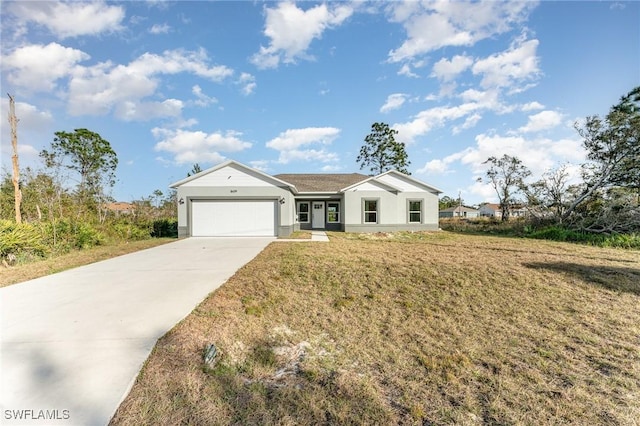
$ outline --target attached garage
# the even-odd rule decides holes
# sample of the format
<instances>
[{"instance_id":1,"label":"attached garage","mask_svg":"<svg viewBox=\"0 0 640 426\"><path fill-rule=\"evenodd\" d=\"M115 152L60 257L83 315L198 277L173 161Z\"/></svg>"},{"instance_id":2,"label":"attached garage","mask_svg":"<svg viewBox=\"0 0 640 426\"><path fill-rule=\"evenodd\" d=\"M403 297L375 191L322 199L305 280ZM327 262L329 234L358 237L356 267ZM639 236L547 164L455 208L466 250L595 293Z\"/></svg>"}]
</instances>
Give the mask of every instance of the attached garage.
<instances>
[{"instance_id":1,"label":"attached garage","mask_svg":"<svg viewBox=\"0 0 640 426\"><path fill-rule=\"evenodd\" d=\"M201 200L193 199L191 203L191 236L202 237L261 236L277 236L276 219L276 200Z\"/></svg>"}]
</instances>

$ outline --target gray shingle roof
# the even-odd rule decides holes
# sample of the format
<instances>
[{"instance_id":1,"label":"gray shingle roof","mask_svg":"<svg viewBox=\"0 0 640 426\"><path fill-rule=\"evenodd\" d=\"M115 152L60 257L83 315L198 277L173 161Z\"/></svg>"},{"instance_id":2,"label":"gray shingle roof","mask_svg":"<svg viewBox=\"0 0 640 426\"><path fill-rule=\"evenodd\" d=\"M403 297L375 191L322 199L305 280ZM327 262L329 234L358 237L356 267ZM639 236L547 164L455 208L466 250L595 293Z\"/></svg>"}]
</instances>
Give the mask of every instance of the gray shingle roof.
<instances>
[{"instance_id":1,"label":"gray shingle roof","mask_svg":"<svg viewBox=\"0 0 640 426\"><path fill-rule=\"evenodd\" d=\"M294 185L299 192L337 192L344 188L369 178L369 176L357 173L351 173L349 174L282 174L274 175L273 177Z\"/></svg>"}]
</instances>

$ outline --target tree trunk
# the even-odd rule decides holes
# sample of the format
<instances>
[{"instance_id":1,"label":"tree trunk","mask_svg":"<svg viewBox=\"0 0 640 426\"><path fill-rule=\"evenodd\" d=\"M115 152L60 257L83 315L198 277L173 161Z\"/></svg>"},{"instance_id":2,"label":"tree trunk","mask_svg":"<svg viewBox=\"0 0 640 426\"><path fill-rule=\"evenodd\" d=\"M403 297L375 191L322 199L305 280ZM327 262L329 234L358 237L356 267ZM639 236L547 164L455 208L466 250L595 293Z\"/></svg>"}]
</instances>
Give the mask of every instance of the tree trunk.
<instances>
[{"instance_id":1,"label":"tree trunk","mask_svg":"<svg viewBox=\"0 0 640 426\"><path fill-rule=\"evenodd\" d=\"M19 163L18 158L17 135L17 124L18 120L15 114L15 104L13 96L8 94L10 106L8 119L11 130L11 136L13 151L12 161L13 167L13 175L12 179L14 187L15 211L15 219L18 224L22 223L21 208L22 195L19 184Z\"/></svg>"}]
</instances>

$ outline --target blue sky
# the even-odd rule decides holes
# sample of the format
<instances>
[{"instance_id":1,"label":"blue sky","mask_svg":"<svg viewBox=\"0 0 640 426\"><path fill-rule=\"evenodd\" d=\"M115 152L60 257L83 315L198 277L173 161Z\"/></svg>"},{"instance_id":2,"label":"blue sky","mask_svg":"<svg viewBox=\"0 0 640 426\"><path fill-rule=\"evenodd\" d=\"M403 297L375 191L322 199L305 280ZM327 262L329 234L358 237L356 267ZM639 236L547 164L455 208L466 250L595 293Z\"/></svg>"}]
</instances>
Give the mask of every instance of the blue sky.
<instances>
[{"instance_id":1,"label":"blue sky","mask_svg":"<svg viewBox=\"0 0 640 426\"><path fill-rule=\"evenodd\" d=\"M231 158L270 173L360 172L356 157L373 122L386 122L399 131L396 139L406 143L413 176L443 190L445 195L457 197L459 191L468 204L496 200L491 188L475 181L487 167L482 164L489 156L514 155L524 161L536 178L549 168L568 162L573 173L586 157L572 123L588 115L603 114L625 93L640 84L640 2L499 2L495 1L451 2L205 2L1 2L1 93L10 92L16 99L21 166L39 167L38 152L50 145L55 131L88 128L109 141L118 155L117 183L111 194L122 202L150 195L156 188L166 192L170 183L182 179L196 162L205 168ZM1 120L3 169L10 172L11 150L7 120ZM1 104L3 117L7 117L8 101L6 95Z\"/></svg>"}]
</instances>

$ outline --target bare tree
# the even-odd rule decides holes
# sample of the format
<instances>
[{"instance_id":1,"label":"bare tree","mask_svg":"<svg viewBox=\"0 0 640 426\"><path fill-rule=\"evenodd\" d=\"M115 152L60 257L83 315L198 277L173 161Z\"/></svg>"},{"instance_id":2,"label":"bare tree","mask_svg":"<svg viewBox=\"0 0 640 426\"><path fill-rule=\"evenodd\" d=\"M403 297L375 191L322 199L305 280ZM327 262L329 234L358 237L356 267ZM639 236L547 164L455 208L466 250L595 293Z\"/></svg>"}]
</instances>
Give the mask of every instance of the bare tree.
<instances>
[{"instance_id":1,"label":"bare tree","mask_svg":"<svg viewBox=\"0 0 640 426\"><path fill-rule=\"evenodd\" d=\"M11 136L13 152L12 158L13 172L13 177L12 179L14 187L15 213L15 217L16 223L22 223L21 212L21 207L22 195L19 183L19 165L17 139L17 126L18 120L15 114L15 104L14 97L8 93L10 107L9 110L8 119L11 130Z\"/></svg>"},{"instance_id":2,"label":"bare tree","mask_svg":"<svg viewBox=\"0 0 640 426\"><path fill-rule=\"evenodd\" d=\"M482 164L491 164L486 173L486 178L479 177L477 182L483 182L491 184L498 196L502 215L501 220L505 221L509 219L511 206L516 202L515 195L524 187L524 180L532 174L527 167L517 158L505 154L500 158L490 157Z\"/></svg>"}]
</instances>

